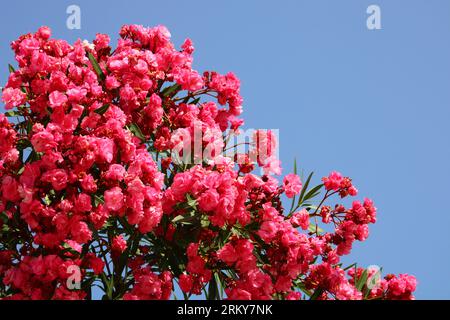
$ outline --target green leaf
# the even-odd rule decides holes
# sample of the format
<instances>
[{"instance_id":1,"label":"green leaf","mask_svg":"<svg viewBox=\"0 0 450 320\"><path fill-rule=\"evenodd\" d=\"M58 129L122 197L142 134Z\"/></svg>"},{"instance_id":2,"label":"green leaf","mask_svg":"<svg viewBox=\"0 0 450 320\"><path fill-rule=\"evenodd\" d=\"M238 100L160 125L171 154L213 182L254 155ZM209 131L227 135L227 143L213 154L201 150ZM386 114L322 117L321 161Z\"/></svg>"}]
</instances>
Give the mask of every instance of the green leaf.
<instances>
[{"instance_id":1,"label":"green leaf","mask_svg":"<svg viewBox=\"0 0 450 320\"><path fill-rule=\"evenodd\" d=\"M354 267L356 268L357 264L358 263L354 263L350 265L343 269L345 271L346 271Z\"/></svg>"},{"instance_id":2,"label":"green leaf","mask_svg":"<svg viewBox=\"0 0 450 320\"><path fill-rule=\"evenodd\" d=\"M166 88L162 90L161 94L165 97L172 97L181 90L181 86L178 84L174 84L174 85L167 87Z\"/></svg>"},{"instance_id":3,"label":"green leaf","mask_svg":"<svg viewBox=\"0 0 450 320\"><path fill-rule=\"evenodd\" d=\"M307 200L313 198L319 194L320 194L320 191L319 191L323 186L323 184L321 184L313 188L309 191L306 194L302 200L302 202Z\"/></svg>"},{"instance_id":4,"label":"green leaf","mask_svg":"<svg viewBox=\"0 0 450 320\"><path fill-rule=\"evenodd\" d=\"M312 294L308 289L307 290L303 282L297 280L295 283L295 286L298 288L304 293L309 296L313 295Z\"/></svg>"},{"instance_id":5,"label":"green leaf","mask_svg":"<svg viewBox=\"0 0 450 320\"><path fill-rule=\"evenodd\" d=\"M105 76L101 68L96 59L91 52L88 52L87 54L88 58L92 65L99 79L104 80L105 78Z\"/></svg>"},{"instance_id":6,"label":"green leaf","mask_svg":"<svg viewBox=\"0 0 450 320\"><path fill-rule=\"evenodd\" d=\"M106 273L101 273L102 282L106 288L106 291L105 296L103 296L102 300L112 300L112 296L114 285L114 280L112 276L111 279L108 279L105 274Z\"/></svg>"},{"instance_id":7,"label":"green leaf","mask_svg":"<svg viewBox=\"0 0 450 320\"><path fill-rule=\"evenodd\" d=\"M361 277L359 277L356 283L356 287L358 291L361 291L363 287L366 283L368 278L368 273L367 269L366 269L362 272Z\"/></svg>"},{"instance_id":8,"label":"green leaf","mask_svg":"<svg viewBox=\"0 0 450 320\"><path fill-rule=\"evenodd\" d=\"M100 204L104 204L104 200L102 196L94 195L94 206L96 207Z\"/></svg>"},{"instance_id":9,"label":"green leaf","mask_svg":"<svg viewBox=\"0 0 450 320\"><path fill-rule=\"evenodd\" d=\"M51 202L49 195L46 195L43 200L46 205L48 206L52 203Z\"/></svg>"},{"instance_id":10,"label":"green leaf","mask_svg":"<svg viewBox=\"0 0 450 320\"><path fill-rule=\"evenodd\" d=\"M14 73L15 71L14 67L10 64L8 64L8 68L10 73Z\"/></svg>"},{"instance_id":11,"label":"green leaf","mask_svg":"<svg viewBox=\"0 0 450 320\"><path fill-rule=\"evenodd\" d=\"M179 215L177 216L171 220L173 221L171 222L175 223L181 221L185 218L183 215Z\"/></svg>"},{"instance_id":12,"label":"green leaf","mask_svg":"<svg viewBox=\"0 0 450 320\"><path fill-rule=\"evenodd\" d=\"M216 281L218 289L219 295L218 297L220 301L221 300L222 300L224 289L223 289L224 287L222 282L218 273L214 273L214 277Z\"/></svg>"},{"instance_id":13,"label":"green leaf","mask_svg":"<svg viewBox=\"0 0 450 320\"><path fill-rule=\"evenodd\" d=\"M315 300L325 291L321 288L317 288L314 292L310 297L310 300Z\"/></svg>"},{"instance_id":14,"label":"green leaf","mask_svg":"<svg viewBox=\"0 0 450 320\"><path fill-rule=\"evenodd\" d=\"M28 122L27 120L26 126L26 130L29 135L32 131L33 124L31 120L29 120Z\"/></svg>"},{"instance_id":15,"label":"green leaf","mask_svg":"<svg viewBox=\"0 0 450 320\"><path fill-rule=\"evenodd\" d=\"M173 224L174 223L188 224L192 224L191 221L195 220L195 216L193 215L189 215L185 216L181 215L179 215L172 219Z\"/></svg>"},{"instance_id":16,"label":"green leaf","mask_svg":"<svg viewBox=\"0 0 450 320\"><path fill-rule=\"evenodd\" d=\"M146 138L137 124L133 123L131 123L129 127L129 129L133 134L144 142L146 141Z\"/></svg>"},{"instance_id":17,"label":"green leaf","mask_svg":"<svg viewBox=\"0 0 450 320\"><path fill-rule=\"evenodd\" d=\"M187 201L188 206L195 208L196 208L197 202L197 200L193 198L192 198L190 194L188 194L186 195Z\"/></svg>"},{"instance_id":18,"label":"green leaf","mask_svg":"<svg viewBox=\"0 0 450 320\"><path fill-rule=\"evenodd\" d=\"M18 150L20 151L24 151L23 150L30 147L31 149L32 145L31 142L27 139L20 139L19 141L18 139L17 146L16 144Z\"/></svg>"},{"instance_id":19,"label":"green leaf","mask_svg":"<svg viewBox=\"0 0 450 320\"><path fill-rule=\"evenodd\" d=\"M212 277L209 283L208 290L208 296L207 294L208 300L218 300L220 299L219 294L219 292L217 284L216 277Z\"/></svg>"},{"instance_id":20,"label":"green leaf","mask_svg":"<svg viewBox=\"0 0 450 320\"><path fill-rule=\"evenodd\" d=\"M196 104L200 101L200 97L197 98L190 103L191 104Z\"/></svg>"},{"instance_id":21,"label":"green leaf","mask_svg":"<svg viewBox=\"0 0 450 320\"><path fill-rule=\"evenodd\" d=\"M6 211L5 213L4 211L0 213L0 220L2 220L5 224L9 219L9 218L7 214L6 215Z\"/></svg>"},{"instance_id":22,"label":"green leaf","mask_svg":"<svg viewBox=\"0 0 450 320\"><path fill-rule=\"evenodd\" d=\"M299 200L298 205L300 205L303 201L303 197L308 187L312 177L314 173L315 172L311 172L308 177L304 184L303 185L301 192L299 196Z\"/></svg>"},{"instance_id":23,"label":"green leaf","mask_svg":"<svg viewBox=\"0 0 450 320\"><path fill-rule=\"evenodd\" d=\"M308 226L308 231L312 233L315 233L317 229L318 234L319 233L323 233L324 231L324 230L316 225L317 224L310 223L309 228Z\"/></svg>"},{"instance_id":24,"label":"green leaf","mask_svg":"<svg viewBox=\"0 0 450 320\"><path fill-rule=\"evenodd\" d=\"M93 111L96 113L100 115L102 115L108 110L109 106L109 104L104 104L103 106L98 108L95 110Z\"/></svg>"},{"instance_id":25,"label":"green leaf","mask_svg":"<svg viewBox=\"0 0 450 320\"><path fill-rule=\"evenodd\" d=\"M19 111L9 110L11 111L8 111L4 113L6 117L12 117L19 116L21 115Z\"/></svg>"}]
</instances>

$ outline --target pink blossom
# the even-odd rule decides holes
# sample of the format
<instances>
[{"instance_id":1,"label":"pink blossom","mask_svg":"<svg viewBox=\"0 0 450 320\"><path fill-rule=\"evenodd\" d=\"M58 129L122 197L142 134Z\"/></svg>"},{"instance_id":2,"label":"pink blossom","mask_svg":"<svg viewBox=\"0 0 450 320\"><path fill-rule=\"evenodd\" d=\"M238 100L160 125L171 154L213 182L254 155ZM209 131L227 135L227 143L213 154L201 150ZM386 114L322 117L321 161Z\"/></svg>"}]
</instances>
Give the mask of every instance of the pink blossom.
<instances>
[{"instance_id":1,"label":"pink blossom","mask_svg":"<svg viewBox=\"0 0 450 320\"><path fill-rule=\"evenodd\" d=\"M302 184L298 175L294 174L289 174L284 177L283 181L286 195L288 198L292 198L296 195L300 193L302 186Z\"/></svg>"},{"instance_id":2,"label":"pink blossom","mask_svg":"<svg viewBox=\"0 0 450 320\"><path fill-rule=\"evenodd\" d=\"M234 263L237 259L238 257L236 252L234 248L231 244L227 243L223 248L219 250L217 254L219 258L220 259L226 263L230 265Z\"/></svg>"},{"instance_id":3,"label":"pink blossom","mask_svg":"<svg viewBox=\"0 0 450 320\"><path fill-rule=\"evenodd\" d=\"M88 242L92 237L92 233L86 223L81 221L76 221L78 222L73 223L71 227L71 232L73 240L81 244L84 243Z\"/></svg>"},{"instance_id":4,"label":"pink blossom","mask_svg":"<svg viewBox=\"0 0 450 320\"><path fill-rule=\"evenodd\" d=\"M219 194L214 190L208 190L199 197L198 201L200 209L206 212L211 211L215 209L219 203Z\"/></svg>"},{"instance_id":5,"label":"pink blossom","mask_svg":"<svg viewBox=\"0 0 450 320\"><path fill-rule=\"evenodd\" d=\"M36 152L46 152L51 150L58 146L58 144L55 140L55 137L51 133L46 130L45 130L38 132L31 137L31 142Z\"/></svg>"},{"instance_id":6,"label":"pink blossom","mask_svg":"<svg viewBox=\"0 0 450 320\"><path fill-rule=\"evenodd\" d=\"M1 189L2 195L7 201L17 201L21 198L19 193L18 190L19 185L17 181L11 176L8 175L3 177Z\"/></svg>"},{"instance_id":7,"label":"pink blossom","mask_svg":"<svg viewBox=\"0 0 450 320\"><path fill-rule=\"evenodd\" d=\"M274 156L270 156L270 157L266 159L266 162L264 166L263 165L264 174L268 175L272 174L281 175L281 170L282 172L281 165L281 161L279 160Z\"/></svg>"},{"instance_id":8,"label":"pink blossom","mask_svg":"<svg viewBox=\"0 0 450 320\"><path fill-rule=\"evenodd\" d=\"M89 265L92 270L93 268L94 274L96 274L97 275L102 273L105 266L105 264L101 258L95 256L94 254L90 253L88 256Z\"/></svg>"},{"instance_id":9,"label":"pink blossom","mask_svg":"<svg viewBox=\"0 0 450 320\"><path fill-rule=\"evenodd\" d=\"M302 210L293 214L291 218L291 223L292 223L294 227L300 226L303 230L307 230L309 227L310 222L309 221L309 213L306 209L302 209Z\"/></svg>"},{"instance_id":10,"label":"pink blossom","mask_svg":"<svg viewBox=\"0 0 450 320\"><path fill-rule=\"evenodd\" d=\"M112 188L112 189L105 191L104 196L105 204L106 208L112 211L118 211L123 207L123 203L124 197L121 188L117 187Z\"/></svg>"},{"instance_id":11,"label":"pink blossom","mask_svg":"<svg viewBox=\"0 0 450 320\"><path fill-rule=\"evenodd\" d=\"M331 172L329 176L322 179L324 183L325 188L328 190L338 190L340 187L341 182L343 178L341 174L338 172L334 171L332 172Z\"/></svg>"},{"instance_id":12,"label":"pink blossom","mask_svg":"<svg viewBox=\"0 0 450 320\"><path fill-rule=\"evenodd\" d=\"M54 108L57 107L64 105L68 100L67 96L63 93L58 91L53 91L49 96L49 103L50 107Z\"/></svg>"},{"instance_id":13,"label":"pink blossom","mask_svg":"<svg viewBox=\"0 0 450 320\"><path fill-rule=\"evenodd\" d=\"M295 292L293 291L289 293L286 297L287 300L300 300L301 298L301 293L299 292Z\"/></svg>"},{"instance_id":14,"label":"pink blossom","mask_svg":"<svg viewBox=\"0 0 450 320\"><path fill-rule=\"evenodd\" d=\"M114 237L112 241L112 249L113 251L122 253L126 250L127 246L127 243L125 239L124 239L122 235L121 235Z\"/></svg>"},{"instance_id":15,"label":"pink blossom","mask_svg":"<svg viewBox=\"0 0 450 320\"><path fill-rule=\"evenodd\" d=\"M82 249L82 246L78 243L76 241L70 240L66 240L66 243L74 250L79 253L81 253Z\"/></svg>"},{"instance_id":16,"label":"pink blossom","mask_svg":"<svg viewBox=\"0 0 450 320\"><path fill-rule=\"evenodd\" d=\"M174 78L177 83L180 84L183 90L195 91L200 89L202 88L204 84L202 78L197 72L190 70L184 69L180 69L176 74L175 72Z\"/></svg>"},{"instance_id":17,"label":"pink blossom","mask_svg":"<svg viewBox=\"0 0 450 320\"><path fill-rule=\"evenodd\" d=\"M26 99L26 94L21 91L20 89L11 88L7 87L9 88L5 88L2 92L2 99L5 104L5 109L11 109L20 105L24 103Z\"/></svg>"},{"instance_id":18,"label":"pink blossom","mask_svg":"<svg viewBox=\"0 0 450 320\"><path fill-rule=\"evenodd\" d=\"M91 197L88 195L84 193L80 193L75 203L76 207L76 211L77 210L81 212L87 212L91 211L92 207L91 201Z\"/></svg>"},{"instance_id":19,"label":"pink blossom","mask_svg":"<svg viewBox=\"0 0 450 320\"><path fill-rule=\"evenodd\" d=\"M193 284L193 277L189 275L185 274L181 274L179 278L179 284L180 288L183 292L188 293L191 291Z\"/></svg>"},{"instance_id":20,"label":"pink blossom","mask_svg":"<svg viewBox=\"0 0 450 320\"><path fill-rule=\"evenodd\" d=\"M68 101L73 102L79 103L86 95L87 94L87 90L84 88L79 88L75 87L75 88L70 89L67 91ZM54 93L53 91L52 95ZM64 99L63 97L62 99Z\"/></svg>"},{"instance_id":21,"label":"pink blossom","mask_svg":"<svg viewBox=\"0 0 450 320\"><path fill-rule=\"evenodd\" d=\"M126 171L124 167L122 165L118 164L112 164L109 168L107 172L105 174L105 178L110 180L121 181L123 180L126 173Z\"/></svg>"},{"instance_id":22,"label":"pink blossom","mask_svg":"<svg viewBox=\"0 0 450 320\"><path fill-rule=\"evenodd\" d=\"M66 171L62 169L54 169L46 172L42 175L42 181L49 182L52 186L54 190L59 191L64 189L67 185L68 181L68 177Z\"/></svg>"},{"instance_id":23,"label":"pink blossom","mask_svg":"<svg viewBox=\"0 0 450 320\"><path fill-rule=\"evenodd\" d=\"M37 33L41 39L46 40L48 40L51 36L51 32L50 28L46 26L43 26L39 28Z\"/></svg>"},{"instance_id":24,"label":"pink blossom","mask_svg":"<svg viewBox=\"0 0 450 320\"><path fill-rule=\"evenodd\" d=\"M261 224L260 230L258 231L258 235L266 242L270 242L276 235L278 231L278 225L274 222L270 221L266 221Z\"/></svg>"}]
</instances>

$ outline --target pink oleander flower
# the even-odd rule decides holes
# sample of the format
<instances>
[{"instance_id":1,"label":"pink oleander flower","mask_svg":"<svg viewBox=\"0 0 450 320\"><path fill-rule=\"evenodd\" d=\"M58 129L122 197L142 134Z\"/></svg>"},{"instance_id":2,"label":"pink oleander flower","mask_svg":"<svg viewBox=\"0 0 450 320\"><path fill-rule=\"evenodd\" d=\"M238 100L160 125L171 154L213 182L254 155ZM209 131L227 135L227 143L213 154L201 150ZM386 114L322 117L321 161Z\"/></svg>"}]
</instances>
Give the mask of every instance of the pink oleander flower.
<instances>
[{"instance_id":1,"label":"pink oleander flower","mask_svg":"<svg viewBox=\"0 0 450 320\"><path fill-rule=\"evenodd\" d=\"M343 178L341 174L338 172L334 171L332 172L331 172L329 176L322 179L324 183L325 188L328 190L338 190L341 184L341 182Z\"/></svg>"},{"instance_id":2,"label":"pink oleander flower","mask_svg":"<svg viewBox=\"0 0 450 320\"><path fill-rule=\"evenodd\" d=\"M112 246L111 248L113 252L117 252L122 253L127 249L127 243L125 239L124 239L122 235L120 235L115 237L114 237L112 241Z\"/></svg>"},{"instance_id":3,"label":"pink oleander flower","mask_svg":"<svg viewBox=\"0 0 450 320\"><path fill-rule=\"evenodd\" d=\"M293 226L296 227L300 227L304 230L307 230L309 226L310 223L309 218L310 217L309 213L306 209L302 209L301 211L294 213L290 219Z\"/></svg>"},{"instance_id":4,"label":"pink oleander flower","mask_svg":"<svg viewBox=\"0 0 450 320\"><path fill-rule=\"evenodd\" d=\"M67 96L63 93L58 91L54 91L49 94L49 104L51 108L53 108L61 106L67 102L68 100Z\"/></svg>"},{"instance_id":5,"label":"pink oleander flower","mask_svg":"<svg viewBox=\"0 0 450 320\"><path fill-rule=\"evenodd\" d=\"M194 281L192 276L184 274L181 274L179 278L179 285L182 291L186 293L189 293L191 290L193 285L193 281Z\"/></svg>"},{"instance_id":6,"label":"pink oleander flower","mask_svg":"<svg viewBox=\"0 0 450 320\"><path fill-rule=\"evenodd\" d=\"M124 195L123 197L122 189L118 187L115 187L111 189L106 191L105 192L104 196L105 202L105 207L110 210L113 211L118 211L122 208L124 204L123 199L124 201Z\"/></svg>"},{"instance_id":7,"label":"pink oleander flower","mask_svg":"<svg viewBox=\"0 0 450 320\"><path fill-rule=\"evenodd\" d=\"M269 175L273 174L277 175L281 175L282 170L281 165L281 161L279 160L274 156L270 156L270 157L266 159L266 162L264 166L263 165L264 174Z\"/></svg>"},{"instance_id":8,"label":"pink oleander flower","mask_svg":"<svg viewBox=\"0 0 450 320\"><path fill-rule=\"evenodd\" d=\"M292 198L296 195L300 193L302 186L302 184L299 177L295 174L289 174L284 177L283 181L286 195L288 198Z\"/></svg>"},{"instance_id":9,"label":"pink oleander flower","mask_svg":"<svg viewBox=\"0 0 450 320\"><path fill-rule=\"evenodd\" d=\"M2 100L5 104L5 109L11 109L20 105L24 103L26 99L26 95L21 89L17 88L12 88L8 87L3 90L2 95Z\"/></svg>"}]
</instances>

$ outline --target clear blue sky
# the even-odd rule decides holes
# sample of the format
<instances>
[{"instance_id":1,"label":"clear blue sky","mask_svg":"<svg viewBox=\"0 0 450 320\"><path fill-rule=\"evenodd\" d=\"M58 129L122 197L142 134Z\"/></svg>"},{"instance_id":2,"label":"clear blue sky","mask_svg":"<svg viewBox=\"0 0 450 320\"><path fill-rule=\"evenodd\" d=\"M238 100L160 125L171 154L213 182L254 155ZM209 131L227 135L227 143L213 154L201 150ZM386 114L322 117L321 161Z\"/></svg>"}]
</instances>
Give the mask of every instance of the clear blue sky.
<instances>
[{"instance_id":1,"label":"clear blue sky","mask_svg":"<svg viewBox=\"0 0 450 320\"><path fill-rule=\"evenodd\" d=\"M450 166L450 0L415 1L411 0L275 1L85 1L3 1L0 16L0 79L3 84L7 77L7 63L14 61L8 44L21 34L34 31L43 24L53 28L53 36L73 41L79 38L92 40L97 32L108 33L115 39L121 24L134 23L149 26L163 24L169 27L176 45L189 36L196 46L195 66L198 70L215 69L220 72L233 71L241 78L246 128L280 128L280 154L286 173L291 169L294 157L305 171L313 170L320 176L334 169L352 177L361 194L373 197L379 210L379 220L371 229L371 236L365 243L357 244L348 262L357 261L363 266L379 264L388 272L416 274L419 282L417 299L450 298L450 211L447 200L449 196ZM368 30L366 26L366 9L372 3L381 7L382 30ZM81 30L66 29L66 9L71 3L81 6Z\"/></svg>"}]
</instances>

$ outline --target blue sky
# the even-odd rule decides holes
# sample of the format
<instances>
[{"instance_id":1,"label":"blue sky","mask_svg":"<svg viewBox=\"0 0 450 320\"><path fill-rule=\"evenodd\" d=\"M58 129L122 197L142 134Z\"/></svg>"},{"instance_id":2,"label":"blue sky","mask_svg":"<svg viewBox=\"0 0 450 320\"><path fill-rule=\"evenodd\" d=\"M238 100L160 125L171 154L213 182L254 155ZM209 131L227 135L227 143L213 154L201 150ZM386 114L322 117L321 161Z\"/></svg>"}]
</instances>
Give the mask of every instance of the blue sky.
<instances>
[{"instance_id":1,"label":"blue sky","mask_svg":"<svg viewBox=\"0 0 450 320\"><path fill-rule=\"evenodd\" d=\"M180 46L185 37L191 37L196 47L194 66L199 70L233 71L241 78L244 101L244 116L247 128L275 128L280 130L280 156L287 174L291 170L294 157L305 172L315 171L319 178L334 169L352 177L362 196L366 195L375 201L379 210L378 222L371 227L371 235L365 243L358 243L347 262L357 261L363 266L376 264L393 273L413 273L418 279L417 299L450 299L450 249L450 210L448 206L450 171L450 150L448 140L450 134L450 2L446 0L420 1L345 0L271 1L169 1L74 1L27 1L3 3L0 15L0 79L3 84L7 78L7 64L14 61L8 44L21 34L34 31L41 25L51 26L55 37L73 41L79 38L92 40L97 32L108 33L115 40L121 24L134 23L150 26L164 23L170 30L175 43ZM366 8L374 3L381 8L382 30L368 30L366 26ZM66 7L74 3L81 7L81 30L69 30L66 26Z\"/></svg>"}]
</instances>

